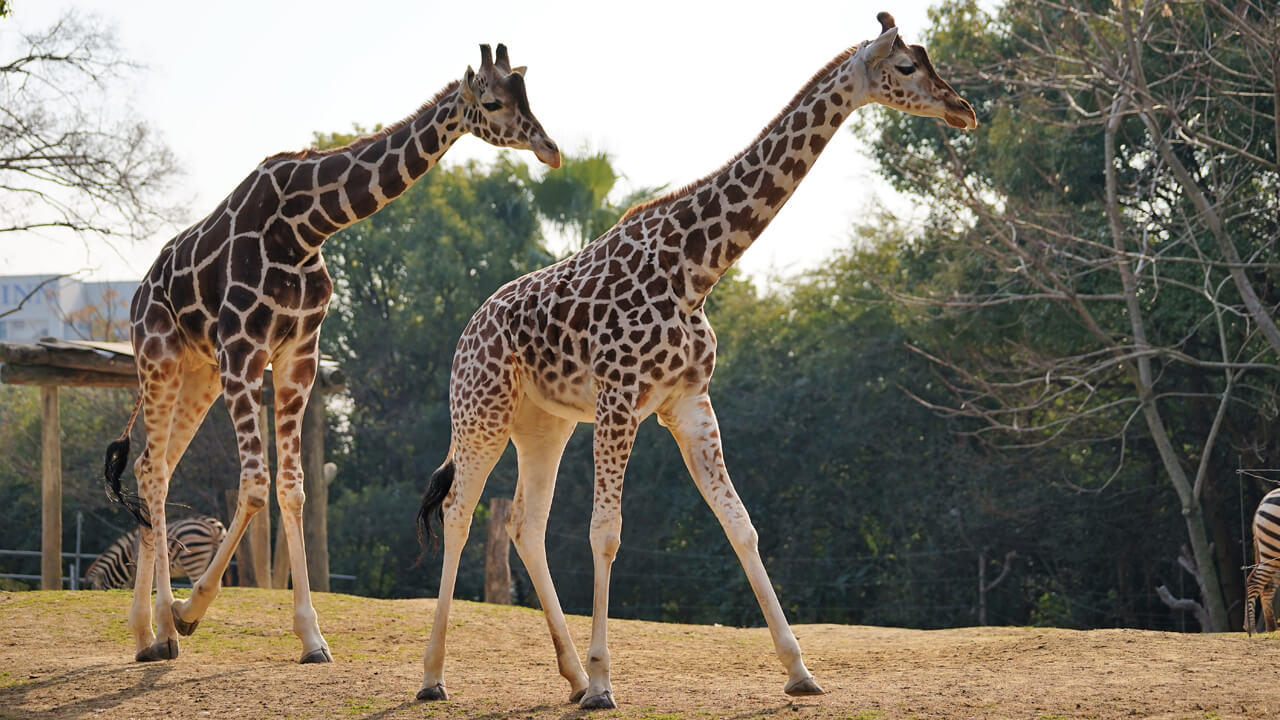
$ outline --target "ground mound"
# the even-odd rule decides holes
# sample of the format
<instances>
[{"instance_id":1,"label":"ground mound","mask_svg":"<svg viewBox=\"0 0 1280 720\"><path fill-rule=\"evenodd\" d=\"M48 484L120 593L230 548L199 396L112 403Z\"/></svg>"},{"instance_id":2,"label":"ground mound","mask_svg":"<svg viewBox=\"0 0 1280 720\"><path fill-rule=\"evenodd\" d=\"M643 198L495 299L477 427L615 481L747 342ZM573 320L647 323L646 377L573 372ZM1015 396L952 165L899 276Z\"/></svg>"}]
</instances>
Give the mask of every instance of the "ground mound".
<instances>
[{"instance_id":1,"label":"ground mound","mask_svg":"<svg viewBox=\"0 0 1280 720\"><path fill-rule=\"evenodd\" d=\"M297 666L300 645L290 631L291 601L288 591L226 588L174 662L132 663L132 642L124 623L130 596L125 591L0 593L0 718L336 718L637 718L854 718L860 720L900 718L1280 718L1280 636L1174 634L1129 630L1076 631L1038 628L977 628L925 631L856 626L796 625L807 664L829 694L795 701L780 692L785 676L774 656L767 630L615 620L609 624L617 711L589 713L567 703L568 685L557 674L550 640L539 611L466 602L455 603L449 631L446 676L451 699L443 704L413 701L421 676L421 660L434 600L377 600L334 594L316 594L315 603L336 663ZM568 618L580 652L588 645L589 618Z\"/></svg>"}]
</instances>

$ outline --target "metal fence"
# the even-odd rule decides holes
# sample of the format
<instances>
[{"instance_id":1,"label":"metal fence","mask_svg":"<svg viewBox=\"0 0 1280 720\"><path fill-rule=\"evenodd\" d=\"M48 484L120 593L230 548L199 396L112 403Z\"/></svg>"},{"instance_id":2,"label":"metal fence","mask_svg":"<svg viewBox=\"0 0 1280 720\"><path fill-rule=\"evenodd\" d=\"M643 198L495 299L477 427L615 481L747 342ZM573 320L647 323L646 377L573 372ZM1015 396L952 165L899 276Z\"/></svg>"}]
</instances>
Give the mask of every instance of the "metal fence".
<instances>
[{"instance_id":1,"label":"metal fence","mask_svg":"<svg viewBox=\"0 0 1280 720\"><path fill-rule=\"evenodd\" d=\"M63 587L72 590L81 589L82 567L86 567L101 553L83 553L81 548L83 524L83 512L76 512L75 552L61 552L62 559L72 561L67 564L67 574L61 577ZM40 558L44 553L36 550L16 550L0 549L0 556ZM0 572L0 578L41 581L41 574L31 574ZM330 579L352 581L356 579L355 575L330 573ZM173 587L190 587L190 578L171 580ZM236 564L233 559L230 564L234 568Z\"/></svg>"}]
</instances>

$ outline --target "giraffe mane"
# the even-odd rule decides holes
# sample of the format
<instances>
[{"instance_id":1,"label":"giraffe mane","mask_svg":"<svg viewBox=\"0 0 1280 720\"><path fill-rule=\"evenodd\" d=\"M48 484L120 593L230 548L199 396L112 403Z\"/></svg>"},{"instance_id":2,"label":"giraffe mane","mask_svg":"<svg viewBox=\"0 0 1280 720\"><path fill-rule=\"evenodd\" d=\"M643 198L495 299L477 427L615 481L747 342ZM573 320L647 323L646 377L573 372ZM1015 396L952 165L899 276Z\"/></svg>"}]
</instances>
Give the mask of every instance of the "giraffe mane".
<instances>
[{"instance_id":1,"label":"giraffe mane","mask_svg":"<svg viewBox=\"0 0 1280 720\"><path fill-rule=\"evenodd\" d=\"M839 54L818 71L797 91L793 97L763 128L751 142L720 167L701 178L659 197L634 205L623 214L619 221L621 223L636 214L657 206L669 203L690 195L698 188L711 181L738 161L748 152L762 141L769 132L773 131L780 120L798 107L804 96L817 81L856 53L865 43L847 49Z\"/></svg>"},{"instance_id":2,"label":"giraffe mane","mask_svg":"<svg viewBox=\"0 0 1280 720\"><path fill-rule=\"evenodd\" d=\"M307 148L297 151L286 151L267 157L264 162L289 159L299 160L325 156L339 153L355 151L371 143L384 139L410 123L429 107L438 103L460 86L460 81L454 80L447 85L429 100L424 103L408 116L398 121L367 135L360 136L348 144L340 147L323 149Z\"/></svg>"}]
</instances>

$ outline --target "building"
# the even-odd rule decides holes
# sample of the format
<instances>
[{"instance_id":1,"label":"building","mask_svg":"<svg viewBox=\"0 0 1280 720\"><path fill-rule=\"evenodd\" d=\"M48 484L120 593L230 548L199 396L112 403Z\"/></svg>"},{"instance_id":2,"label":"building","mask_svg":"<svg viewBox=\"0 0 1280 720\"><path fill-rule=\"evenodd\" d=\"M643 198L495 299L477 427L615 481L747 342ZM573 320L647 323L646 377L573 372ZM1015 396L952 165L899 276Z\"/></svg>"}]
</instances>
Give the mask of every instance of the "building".
<instances>
[{"instance_id":1,"label":"building","mask_svg":"<svg viewBox=\"0 0 1280 720\"><path fill-rule=\"evenodd\" d=\"M51 275L26 275L22 276L0 276L0 342L33 342L46 337L64 340L128 341L129 304L138 285L138 281L108 282L86 282L70 277L55 278Z\"/></svg>"}]
</instances>

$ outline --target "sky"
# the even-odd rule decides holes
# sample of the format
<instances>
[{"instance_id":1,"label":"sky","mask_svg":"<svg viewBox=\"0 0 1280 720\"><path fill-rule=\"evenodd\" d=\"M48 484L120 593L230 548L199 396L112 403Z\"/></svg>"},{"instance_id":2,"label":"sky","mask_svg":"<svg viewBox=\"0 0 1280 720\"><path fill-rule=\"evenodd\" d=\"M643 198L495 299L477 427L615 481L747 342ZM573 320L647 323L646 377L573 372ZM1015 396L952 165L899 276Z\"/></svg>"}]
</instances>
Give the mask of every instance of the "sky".
<instances>
[{"instance_id":1,"label":"sky","mask_svg":"<svg viewBox=\"0 0 1280 720\"><path fill-rule=\"evenodd\" d=\"M315 131L332 132L392 123L406 116L480 60L478 44L506 43L514 65L526 65L530 106L550 135L566 152L605 151L625 177L618 190L667 184L674 189L705 176L741 151L819 68L846 48L878 35L877 11L891 10L906 41L919 42L925 29L927 3L777 1L616 3L585 0L454 2L427 0L225 0L211 4L168 0L13 0L14 16L0 22L0 34L46 27L68 9L91 14L114 29L123 52L146 67L119 106L155 127L175 153L184 174L176 183L174 199L188 207L187 225L206 214L269 154L307 147ZM738 265L761 281L819 266L835 249L849 245L851 224L883 203L905 217L923 217L924 209L897 195L876 174L870 156L845 126L830 144L793 198ZM82 271L81 279L126 280L143 276L162 244L183 228L173 225L146 241L110 248L102 243L42 236L0 239L0 275ZM443 161L493 160L497 151L472 136L454 145Z\"/></svg>"}]
</instances>

